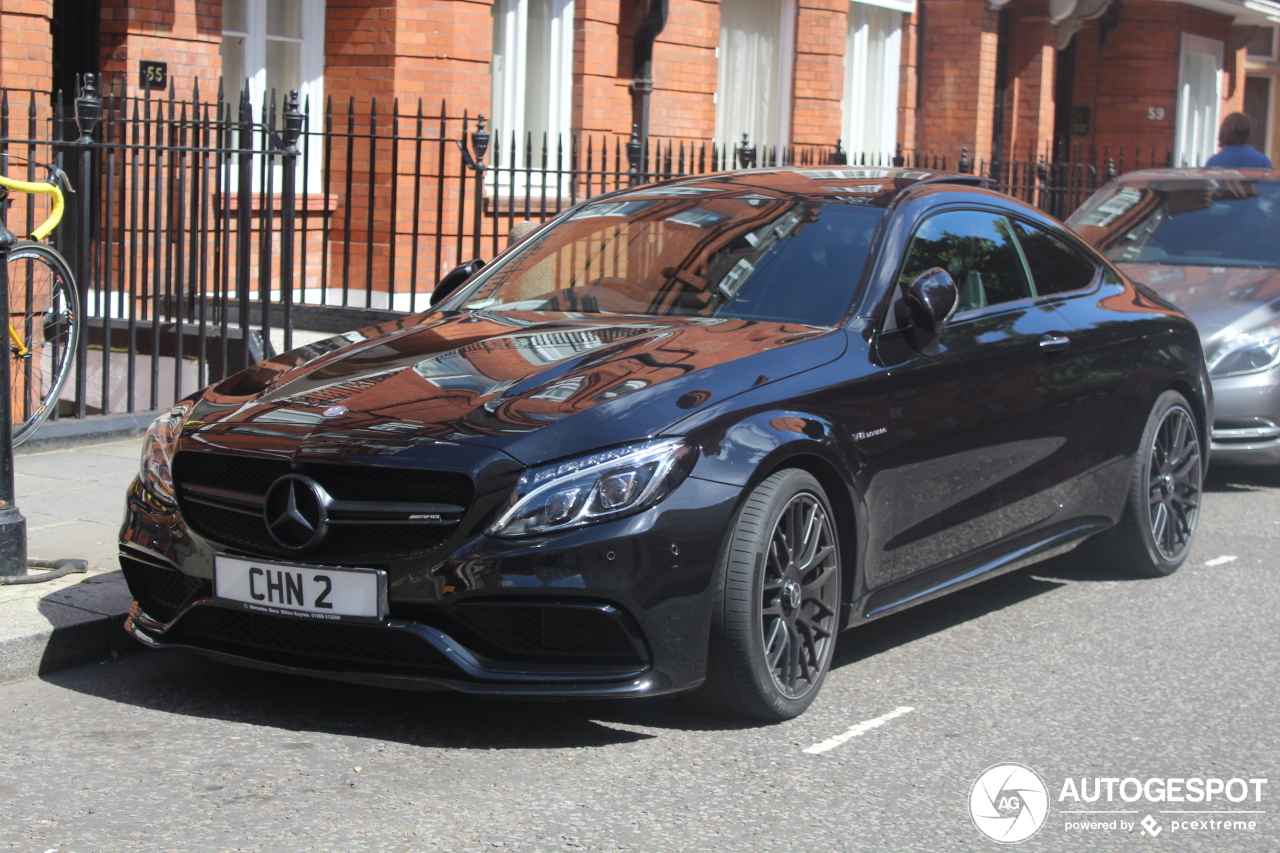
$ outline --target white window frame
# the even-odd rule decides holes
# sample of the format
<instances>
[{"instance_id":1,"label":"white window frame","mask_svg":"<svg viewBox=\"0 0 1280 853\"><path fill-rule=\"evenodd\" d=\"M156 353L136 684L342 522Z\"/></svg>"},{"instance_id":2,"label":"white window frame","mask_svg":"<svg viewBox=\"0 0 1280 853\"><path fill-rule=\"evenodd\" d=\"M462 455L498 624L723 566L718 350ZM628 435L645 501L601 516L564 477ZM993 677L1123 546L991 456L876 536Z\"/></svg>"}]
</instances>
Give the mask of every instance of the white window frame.
<instances>
[{"instance_id":1,"label":"white window frame","mask_svg":"<svg viewBox=\"0 0 1280 853\"><path fill-rule=\"evenodd\" d=\"M525 193L525 177L521 171L525 162L527 137L531 127L523 93L530 82L528 39L529 0L495 0L492 6L495 23L495 40L491 73L493 82L489 128L498 146L500 161L489 160L497 168L487 173L487 184L501 194L519 195ZM565 170L570 164L575 18L575 0L553 0L550 53L542 82L550 96L547 119L547 169L557 169L557 141L563 144ZM542 138L533 134L530 163L533 170L541 169ZM548 174L546 188L552 197L557 193L568 195L568 177L557 189L555 176ZM532 197L540 201L543 190L540 176L530 177ZM502 45L496 44L498 15L503 16ZM513 162L517 167L514 177L507 169ZM513 131L515 136L514 150L511 143Z\"/></svg>"},{"instance_id":2,"label":"white window frame","mask_svg":"<svg viewBox=\"0 0 1280 853\"><path fill-rule=\"evenodd\" d=\"M308 128L314 134L322 130L324 79L325 0L301 0L300 38L267 36L267 0L244 0L247 31L223 29L221 35L244 38L244 60L248 83L248 95L254 121L266 122L266 99L271 96L266 90L266 44L268 40L288 41L300 44L299 108L309 113ZM322 161L319 144L308 157L308 174L299 176L298 192L320 186ZM229 81L224 76L223 85L226 99L232 108L231 116L235 118L241 88L246 81ZM282 127L282 115L288 96L288 91L277 91L275 95L277 111L277 128ZM274 188L277 193L280 187L280 168L277 164L273 179ZM254 169L254 191L260 191L261 172ZM299 139L299 148L304 149L309 143L308 138ZM304 157L298 156L299 165Z\"/></svg>"},{"instance_id":3,"label":"white window frame","mask_svg":"<svg viewBox=\"0 0 1280 853\"><path fill-rule=\"evenodd\" d=\"M1174 166L1199 166L1216 152L1217 131L1221 118L1221 106L1223 87L1223 75L1224 43L1218 40L1183 32L1179 60L1179 74L1177 98L1177 113L1175 125L1175 147ZM1202 116L1190 109L1189 96L1190 81L1186 79L1186 57L1190 54L1206 55L1215 59L1217 66L1215 92L1209 116Z\"/></svg>"},{"instance_id":4,"label":"white window frame","mask_svg":"<svg viewBox=\"0 0 1280 853\"><path fill-rule=\"evenodd\" d=\"M748 138L749 144L757 150L757 165L761 164L764 147L774 147L781 148L790 144L791 114L793 103L793 81L796 52L795 37L797 10L796 0L781 0L780 4L778 28L778 69L773 96L775 113L771 139ZM726 148L726 156L736 163L736 148L742 144L742 128L721 127L721 114L719 109L725 85L733 82L722 79L727 62L722 45L715 51L718 59L717 86L713 99L717 106L715 140Z\"/></svg>"}]
</instances>

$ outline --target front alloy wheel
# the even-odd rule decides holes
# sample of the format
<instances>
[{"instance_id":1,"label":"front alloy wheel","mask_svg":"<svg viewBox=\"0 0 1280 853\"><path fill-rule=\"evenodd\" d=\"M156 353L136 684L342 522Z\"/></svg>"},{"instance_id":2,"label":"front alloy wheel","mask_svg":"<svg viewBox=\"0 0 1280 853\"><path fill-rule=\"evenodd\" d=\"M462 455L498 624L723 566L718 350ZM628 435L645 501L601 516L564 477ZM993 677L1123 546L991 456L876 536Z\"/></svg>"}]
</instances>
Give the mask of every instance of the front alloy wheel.
<instances>
[{"instance_id":1,"label":"front alloy wheel","mask_svg":"<svg viewBox=\"0 0 1280 853\"><path fill-rule=\"evenodd\" d=\"M830 665L838 628L841 570L839 542L829 501L819 482L804 470L788 469L772 475L753 490L739 511L724 553L713 613L707 681L691 698L711 710L767 720L787 720L801 714L815 699Z\"/></svg>"},{"instance_id":2,"label":"front alloy wheel","mask_svg":"<svg viewBox=\"0 0 1280 853\"><path fill-rule=\"evenodd\" d=\"M790 499L774 525L766 561L761 601L761 633L765 658L776 688L788 699L799 699L814 688L830 656L829 649L834 641L833 621L837 613L838 565L836 541L829 515L817 495L802 491Z\"/></svg>"}]
</instances>

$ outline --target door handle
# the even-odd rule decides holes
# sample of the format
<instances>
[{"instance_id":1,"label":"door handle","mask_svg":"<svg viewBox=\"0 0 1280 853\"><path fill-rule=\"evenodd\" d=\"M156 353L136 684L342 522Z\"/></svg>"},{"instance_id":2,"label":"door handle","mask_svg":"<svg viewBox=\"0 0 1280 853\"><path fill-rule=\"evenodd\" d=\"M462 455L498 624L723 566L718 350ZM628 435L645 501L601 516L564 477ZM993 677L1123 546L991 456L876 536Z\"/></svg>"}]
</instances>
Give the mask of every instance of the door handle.
<instances>
[{"instance_id":1,"label":"door handle","mask_svg":"<svg viewBox=\"0 0 1280 853\"><path fill-rule=\"evenodd\" d=\"M1039 346L1042 351L1051 352L1061 351L1067 349L1070 345L1070 338L1065 335L1053 333L1047 333L1042 335L1039 341Z\"/></svg>"}]
</instances>

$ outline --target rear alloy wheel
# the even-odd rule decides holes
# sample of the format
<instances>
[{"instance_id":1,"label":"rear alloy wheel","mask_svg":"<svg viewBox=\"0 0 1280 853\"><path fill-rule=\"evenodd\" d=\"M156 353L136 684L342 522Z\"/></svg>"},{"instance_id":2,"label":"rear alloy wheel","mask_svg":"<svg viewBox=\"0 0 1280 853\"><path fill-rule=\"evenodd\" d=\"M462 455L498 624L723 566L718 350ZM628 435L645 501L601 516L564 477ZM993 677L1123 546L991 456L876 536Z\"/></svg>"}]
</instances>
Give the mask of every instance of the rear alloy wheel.
<instances>
[{"instance_id":1,"label":"rear alloy wheel","mask_svg":"<svg viewBox=\"0 0 1280 853\"><path fill-rule=\"evenodd\" d=\"M830 665L838 628L840 592L840 550L829 501L817 480L805 471L789 468L770 477L756 487L740 509L722 561L721 579L713 612L707 682L692 696L699 704L712 710L772 721L790 719L802 713L815 699Z\"/></svg>"},{"instance_id":2,"label":"rear alloy wheel","mask_svg":"<svg viewBox=\"0 0 1280 853\"><path fill-rule=\"evenodd\" d=\"M1149 418L1140 444L1124 514L1120 524L1104 542L1118 568L1146 577L1166 576L1176 571L1185 560L1192 545L1201 503L1204 466L1199 432L1195 418L1184 397L1177 392L1167 391L1158 398Z\"/></svg>"}]
</instances>

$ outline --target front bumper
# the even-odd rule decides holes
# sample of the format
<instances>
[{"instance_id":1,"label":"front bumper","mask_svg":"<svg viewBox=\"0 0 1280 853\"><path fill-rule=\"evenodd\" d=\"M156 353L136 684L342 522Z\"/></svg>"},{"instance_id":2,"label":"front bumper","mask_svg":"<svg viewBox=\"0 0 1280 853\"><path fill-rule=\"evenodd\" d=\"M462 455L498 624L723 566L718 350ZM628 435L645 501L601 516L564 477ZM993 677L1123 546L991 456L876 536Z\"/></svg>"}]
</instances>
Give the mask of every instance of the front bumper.
<instances>
[{"instance_id":1,"label":"front bumper","mask_svg":"<svg viewBox=\"0 0 1280 853\"><path fill-rule=\"evenodd\" d=\"M218 605L212 597L213 556L228 550L187 528L179 513L154 505L134 482L121 535L121 563L135 598L125 629L146 646L190 648L228 663L362 684L491 695L565 697L647 696L692 689L704 679L711 592L722 540L739 493L738 488L691 477L658 507L629 518L546 537L507 541L478 536L435 554L387 565L390 614L379 624L322 622L241 611Z\"/></svg>"},{"instance_id":2,"label":"front bumper","mask_svg":"<svg viewBox=\"0 0 1280 853\"><path fill-rule=\"evenodd\" d=\"M1213 379L1213 388L1215 401L1213 430L1211 437L1211 461L1224 464L1261 465L1280 464L1280 371L1272 370L1261 373Z\"/></svg>"}]
</instances>

